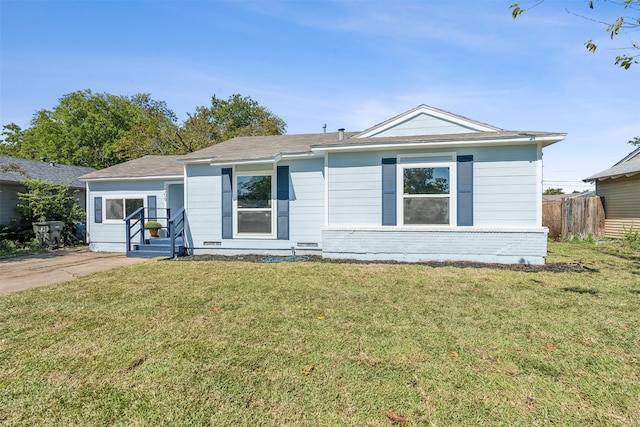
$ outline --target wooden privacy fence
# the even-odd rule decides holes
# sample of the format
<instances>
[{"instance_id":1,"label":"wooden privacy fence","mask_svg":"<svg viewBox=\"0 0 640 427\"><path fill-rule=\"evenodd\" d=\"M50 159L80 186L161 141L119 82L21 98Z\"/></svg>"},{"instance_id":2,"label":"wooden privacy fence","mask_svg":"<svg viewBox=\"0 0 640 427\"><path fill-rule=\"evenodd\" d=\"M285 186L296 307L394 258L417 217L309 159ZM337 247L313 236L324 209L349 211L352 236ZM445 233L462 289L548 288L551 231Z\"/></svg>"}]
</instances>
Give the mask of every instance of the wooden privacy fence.
<instances>
[{"instance_id":1,"label":"wooden privacy fence","mask_svg":"<svg viewBox=\"0 0 640 427\"><path fill-rule=\"evenodd\" d=\"M604 235L605 215L603 204L600 197L565 198L555 201L544 201L542 204L542 224L549 229L549 237L555 239L566 239L577 235L584 239L590 234L596 237Z\"/></svg>"}]
</instances>

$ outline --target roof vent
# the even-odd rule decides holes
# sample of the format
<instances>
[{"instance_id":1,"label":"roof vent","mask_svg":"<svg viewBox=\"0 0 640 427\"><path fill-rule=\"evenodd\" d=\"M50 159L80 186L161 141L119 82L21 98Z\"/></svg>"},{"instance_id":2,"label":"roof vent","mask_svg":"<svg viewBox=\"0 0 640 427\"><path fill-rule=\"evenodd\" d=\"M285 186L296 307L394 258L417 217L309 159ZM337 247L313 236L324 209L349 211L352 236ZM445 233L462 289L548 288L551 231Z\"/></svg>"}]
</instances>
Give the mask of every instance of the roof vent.
<instances>
[{"instance_id":1,"label":"roof vent","mask_svg":"<svg viewBox=\"0 0 640 427\"><path fill-rule=\"evenodd\" d=\"M339 140L343 140L344 138L344 133L345 129L343 128L339 128L341 129L338 129L339 134L338 137L339 135Z\"/></svg>"}]
</instances>

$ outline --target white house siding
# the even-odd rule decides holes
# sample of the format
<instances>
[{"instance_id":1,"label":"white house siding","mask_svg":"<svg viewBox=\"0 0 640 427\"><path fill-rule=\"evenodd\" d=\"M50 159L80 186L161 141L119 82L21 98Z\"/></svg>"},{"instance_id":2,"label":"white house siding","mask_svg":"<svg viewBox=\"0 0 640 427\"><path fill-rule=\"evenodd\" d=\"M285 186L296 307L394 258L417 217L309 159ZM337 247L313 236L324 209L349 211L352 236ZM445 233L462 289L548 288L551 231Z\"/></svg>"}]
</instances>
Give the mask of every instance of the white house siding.
<instances>
[{"instance_id":1,"label":"white house siding","mask_svg":"<svg viewBox=\"0 0 640 427\"><path fill-rule=\"evenodd\" d=\"M489 147L476 150L467 154L474 154L474 225L480 227L539 227L537 214L538 206L538 192L541 178L537 172L539 162L537 146L532 145L513 147Z\"/></svg>"},{"instance_id":2,"label":"white house siding","mask_svg":"<svg viewBox=\"0 0 640 427\"><path fill-rule=\"evenodd\" d=\"M474 129L469 128L453 122L425 114L420 114L383 131L371 136L378 137L387 137L404 136L423 135L427 134L431 135L454 134L474 132Z\"/></svg>"},{"instance_id":3,"label":"white house siding","mask_svg":"<svg viewBox=\"0 0 640 427\"><path fill-rule=\"evenodd\" d=\"M323 256L329 258L373 260L392 260L410 262L433 261L467 261L512 264L544 264L547 247L547 230L542 228L501 230L480 228L465 229L437 228L426 229L397 227L354 228L328 227L323 230Z\"/></svg>"},{"instance_id":4,"label":"white house siding","mask_svg":"<svg viewBox=\"0 0 640 427\"><path fill-rule=\"evenodd\" d=\"M201 165L187 165L186 170L185 201L185 207L187 214L189 247L196 252L216 243L221 242L221 168L203 164Z\"/></svg>"},{"instance_id":5,"label":"white house siding","mask_svg":"<svg viewBox=\"0 0 640 427\"><path fill-rule=\"evenodd\" d=\"M539 187L537 145L529 145L518 147L484 147L471 150L467 149L456 151L456 155L474 155L474 225L482 227L532 227L541 226L537 220L537 193ZM451 151L446 149L437 150L416 150L397 152L333 153L329 155L328 189L329 195L328 226L381 226L381 164L382 158L402 155L424 153L441 153Z\"/></svg>"},{"instance_id":6,"label":"white house siding","mask_svg":"<svg viewBox=\"0 0 640 427\"><path fill-rule=\"evenodd\" d=\"M143 198L146 207L147 196L156 196L157 208L162 209L166 208L164 194L164 180L140 180L136 181L114 181L88 182L91 196L88 200L89 204L87 212L87 232L90 251L100 252L125 252L126 248L125 222L119 223L95 223L95 197L102 197L103 209L105 208L105 199L123 196L139 196Z\"/></svg>"},{"instance_id":7,"label":"white house siding","mask_svg":"<svg viewBox=\"0 0 640 427\"><path fill-rule=\"evenodd\" d=\"M282 162L281 165L289 165L290 177L290 210L289 214L290 234L290 242L296 246L303 243L302 247L310 247L306 244L317 244L318 249L322 247L322 235L321 230L324 224L324 159L301 160L293 162Z\"/></svg>"},{"instance_id":8,"label":"white house siding","mask_svg":"<svg viewBox=\"0 0 640 427\"><path fill-rule=\"evenodd\" d=\"M381 158L395 155L395 153L388 155L380 152L358 152L354 153L331 153L328 157L328 224L334 226L374 226L381 225L381 212L382 208L381 193Z\"/></svg>"},{"instance_id":9,"label":"white house siding","mask_svg":"<svg viewBox=\"0 0 640 427\"><path fill-rule=\"evenodd\" d=\"M543 264L547 246L547 230L538 223L538 191L540 187L538 147L534 145L514 147L484 147L460 149L455 155L473 155L473 169L474 227L463 227L416 227L381 227L381 158L422 153L443 153L451 150L416 150L397 152L331 153L328 158L328 224L323 233L323 255L327 257L370 259L392 259L409 261L430 260L464 260L486 262Z\"/></svg>"},{"instance_id":10,"label":"white house siding","mask_svg":"<svg viewBox=\"0 0 640 427\"><path fill-rule=\"evenodd\" d=\"M214 167L207 165L187 165L186 202L191 252L195 254L216 253L228 255L247 253L282 254L291 254L293 247L297 252L318 251L322 248L321 231L324 221L324 159L312 159L296 160L279 162L277 166L289 166L290 179L289 188L289 240L279 240L275 238L244 238L222 239L222 227L221 208L222 194L221 167ZM251 166L243 166L243 170L249 170Z\"/></svg>"}]
</instances>

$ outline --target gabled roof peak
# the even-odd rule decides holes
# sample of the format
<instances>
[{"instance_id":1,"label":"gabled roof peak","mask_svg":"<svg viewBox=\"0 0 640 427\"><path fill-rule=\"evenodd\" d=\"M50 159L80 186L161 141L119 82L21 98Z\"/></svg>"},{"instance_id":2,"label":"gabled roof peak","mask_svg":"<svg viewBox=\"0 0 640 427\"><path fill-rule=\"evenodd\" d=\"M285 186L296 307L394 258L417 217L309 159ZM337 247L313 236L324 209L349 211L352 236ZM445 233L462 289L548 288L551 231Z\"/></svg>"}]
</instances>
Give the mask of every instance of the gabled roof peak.
<instances>
[{"instance_id":1,"label":"gabled roof peak","mask_svg":"<svg viewBox=\"0 0 640 427\"><path fill-rule=\"evenodd\" d=\"M423 104L421 104L414 108L376 125L358 134L353 138L364 138L386 136L396 136L400 134L407 136L412 135L425 134L425 126L429 127L433 134L458 133L481 132L489 132L502 131L503 129L443 110ZM413 133L413 128L417 130ZM416 126L411 124L415 122Z\"/></svg>"}]
</instances>

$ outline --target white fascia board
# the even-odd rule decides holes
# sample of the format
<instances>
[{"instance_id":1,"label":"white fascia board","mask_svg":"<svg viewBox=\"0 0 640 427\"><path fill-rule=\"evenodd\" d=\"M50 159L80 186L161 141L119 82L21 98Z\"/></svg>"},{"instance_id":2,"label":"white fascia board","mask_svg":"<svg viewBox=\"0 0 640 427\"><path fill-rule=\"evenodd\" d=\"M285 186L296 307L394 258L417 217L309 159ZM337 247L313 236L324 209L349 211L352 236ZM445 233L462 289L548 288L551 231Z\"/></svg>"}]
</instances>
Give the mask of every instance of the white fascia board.
<instances>
[{"instance_id":1,"label":"white fascia board","mask_svg":"<svg viewBox=\"0 0 640 427\"><path fill-rule=\"evenodd\" d=\"M287 154L282 154L281 157L283 159L307 158L323 157L322 156L322 155L315 152L306 152L308 153Z\"/></svg>"},{"instance_id":2,"label":"white fascia board","mask_svg":"<svg viewBox=\"0 0 640 427\"><path fill-rule=\"evenodd\" d=\"M278 163L282 159L282 155L278 154L278 155L272 158L265 159L247 160L230 161L222 162L211 162L210 165L213 166L231 166L251 164L271 164Z\"/></svg>"},{"instance_id":3,"label":"white fascia board","mask_svg":"<svg viewBox=\"0 0 640 427\"><path fill-rule=\"evenodd\" d=\"M195 159L176 159L177 162L185 164L204 164L213 162L215 158L211 157L207 158Z\"/></svg>"},{"instance_id":4,"label":"white fascia board","mask_svg":"<svg viewBox=\"0 0 640 427\"><path fill-rule=\"evenodd\" d=\"M137 181L142 180L146 181L151 180L171 180L182 179L185 177L182 175L169 175L165 176L155 176L133 177L115 177L93 178L88 178L90 179L84 178L80 181L90 182L107 181Z\"/></svg>"},{"instance_id":5,"label":"white fascia board","mask_svg":"<svg viewBox=\"0 0 640 427\"><path fill-rule=\"evenodd\" d=\"M439 142L435 141L422 141L424 142L415 141L404 143L388 143L376 144L348 145L328 147L312 147L311 150L318 153L336 151L369 151L384 150L400 148L404 149L411 148L430 148L434 147L443 148L459 147L478 146L496 146L523 145L537 143L544 147L560 141L564 139L564 135L550 137L552 136L541 137L532 135L519 138L480 140L468 140Z\"/></svg>"}]
</instances>

